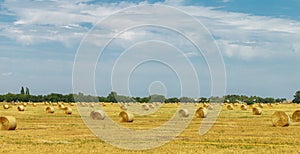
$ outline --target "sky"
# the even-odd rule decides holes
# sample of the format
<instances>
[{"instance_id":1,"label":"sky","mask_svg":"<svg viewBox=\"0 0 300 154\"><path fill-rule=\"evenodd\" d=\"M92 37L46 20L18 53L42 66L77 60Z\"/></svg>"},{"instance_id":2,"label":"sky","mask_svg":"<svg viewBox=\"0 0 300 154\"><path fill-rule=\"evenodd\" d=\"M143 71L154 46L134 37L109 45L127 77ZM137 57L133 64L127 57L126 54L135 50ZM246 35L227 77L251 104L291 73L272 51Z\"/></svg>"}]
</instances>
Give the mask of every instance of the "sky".
<instances>
[{"instance_id":1,"label":"sky","mask_svg":"<svg viewBox=\"0 0 300 154\"><path fill-rule=\"evenodd\" d=\"M196 97L202 96L207 97L211 96L215 85L225 80L225 94L255 95L265 97L285 98L292 99L296 91L300 89L300 74L299 70L300 62L300 0L294 0L197 0L150 0L146 1L134 0L122 1L100 0L76 0L62 1L52 0L46 1L40 0L0 1L0 93L19 93L21 86L28 87L32 94L38 94L61 93L66 94L81 91L87 93L105 96L112 90L124 95L141 96L147 96L151 94L163 94L169 97L179 97L183 96ZM213 70L214 66L203 52L210 47L203 42L200 48L204 49L200 53L190 40L175 30L185 30L188 36L202 39L208 41L212 38L219 50L222 60L217 59L215 63L224 65L225 74L220 70ZM158 17L163 18L159 22L172 24L177 21L178 25L172 25L174 29L146 25L129 29L120 29L120 27L144 21L151 21L155 22ZM142 7L147 5L166 6L177 10L178 14L172 14L168 11L160 10L156 12L151 12L153 7ZM86 60L79 64L87 66L77 73L83 76L74 76L74 68L81 57ZM200 27L191 25L200 23L210 34L211 38L206 37L196 32ZM116 20L111 20L114 15L122 16ZM93 51L98 51L95 55L88 53ZM181 16L182 12L191 17ZM133 9L140 6L144 9ZM83 82L76 85L77 80ZM113 39L107 44L107 39ZM94 72L88 72L92 67ZM95 84L89 87L89 82ZM105 49L99 48L106 45ZM118 36L112 35L118 32ZM94 89L84 89L93 87ZM221 78L224 74L225 78Z\"/></svg>"}]
</instances>

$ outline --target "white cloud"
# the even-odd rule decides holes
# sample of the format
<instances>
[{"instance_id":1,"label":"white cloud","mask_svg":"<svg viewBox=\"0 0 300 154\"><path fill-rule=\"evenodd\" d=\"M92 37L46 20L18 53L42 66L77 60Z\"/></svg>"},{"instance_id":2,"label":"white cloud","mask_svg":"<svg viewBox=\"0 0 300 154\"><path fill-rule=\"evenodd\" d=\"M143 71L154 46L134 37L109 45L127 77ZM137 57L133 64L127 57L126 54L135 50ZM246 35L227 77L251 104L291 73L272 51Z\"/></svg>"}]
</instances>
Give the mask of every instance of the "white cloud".
<instances>
[{"instance_id":1,"label":"white cloud","mask_svg":"<svg viewBox=\"0 0 300 154\"><path fill-rule=\"evenodd\" d=\"M3 76L6 77L12 76L14 74L11 72L5 72L0 74Z\"/></svg>"},{"instance_id":2,"label":"white cloud","mask_svg":"<svg viewBox=\"0 0 300 154\"><path fill-rule=\"evenodd\" d=\"M268 58L276 56L288 55L292 52L299 52L299 43L297 43L300 38L300 22L293 20L251 15L242 13L235 13L217 10L215 8L198 6L185 6L183 0L168 0L157 4L171 5L176 7L195 17L207 27L212 33L225 56L232 58L252 59L258 57ZM100 4L91 4L83 3L88 0L73 0L72 2L60 1L49 1L45 2L29 1L5 1L2 7L5 7L16 15L17 21L9 25L2 25L2 35L16 40L16 41L26 45L52 41L56 41L61 42L67 46L71 46L78 43L89 29L82 23L88 23L92 26L106 17L116 12L120 9L132 6L147 4L147 2L143 2L136 4L127 2ZM143 37L146 39L150 36L155 35L148 31L139 36L138 33L126 32L120 37L124 42ZM146 16L151 19L152 14L143 15L132 13L126 14L133 17L131 21L119 19L115 24L125 24L128 22L134 22L142 19ZM102 31L103 35L100 34L96 37L112 37L113 27L108 27ZM171 15L169 20L178 20L178 18ZM228 2L231 0L223 0L223 2ZM180 19L182 23L184 19ZM178 26L182 26L180 23Z\"/></svg>"}]
</instances>

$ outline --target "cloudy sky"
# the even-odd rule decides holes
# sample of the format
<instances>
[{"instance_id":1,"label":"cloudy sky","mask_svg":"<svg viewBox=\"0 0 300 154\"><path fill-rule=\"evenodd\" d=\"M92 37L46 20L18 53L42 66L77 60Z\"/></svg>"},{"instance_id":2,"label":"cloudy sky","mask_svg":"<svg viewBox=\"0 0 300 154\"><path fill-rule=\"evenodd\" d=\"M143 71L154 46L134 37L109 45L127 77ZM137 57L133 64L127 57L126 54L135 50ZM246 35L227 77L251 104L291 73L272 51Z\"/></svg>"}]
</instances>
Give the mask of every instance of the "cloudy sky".
<instances>
[{"instance_id":1,"label":"cloudy sky","mask_svg":"<svg viewBox=\"0 0 300 154\"><path fill-rule=\"evenodd\" d=\"M74 62L79 54L81 44L87 35L97 34L97 38L94 44L87 45L86 49L101 51L97 47L105 45L105 39L113 39L100 56L96 60L94 71L95 87L97 94L106 96L112 89L124 95L128 89L133 96L145 96L155 93L164 94L168 97L185 95L193 97L204 96L210 96L212 91L211 70L210 65L204 55L198 52L190 41L172 30L154 26L143 26L125 30L116 28L120 25L157 18L158 14L151 12L151 7L137 11L133 14L128 13L118 20L108 23L100 23L122 10L132 7L141 7L151 4L162 6L169 6L192 17L204 26L211 35L219 49L222 57L226 74L226 94L237 94L267 96L291 99L296 91L300 89L300 60L300 0L210 0L197 1L189 0L144 1L134 0L130 1L90 0L72 0L64 1L54 0L48 1L36 0L0 1L0 94L9 92L18 93L21 86L29 87L32 94L46 94L54 92L63 93L73 93L73 75L72 77ZM174 29L186 28L184 24L189 24L186 18L169 15L167 20L163 19L164 23L177 21L178 25ZM196 72L198 83L194 82L193 77L189 79L183 75L188 70ZM200 85L200 93L193 90L186 90L182 87L192 87L196 84ZM188 30L191 36L196 36L200 34L192 33L197 27ZM123 30L118 36L111 35L115 32ZM163 16L169 12L158 11ZM84 92L90 93L90 91L83 88ZM88 53L81 53L87 57ZM81 79L75 77L75 81Z\"/></svg>"}]
</instances>

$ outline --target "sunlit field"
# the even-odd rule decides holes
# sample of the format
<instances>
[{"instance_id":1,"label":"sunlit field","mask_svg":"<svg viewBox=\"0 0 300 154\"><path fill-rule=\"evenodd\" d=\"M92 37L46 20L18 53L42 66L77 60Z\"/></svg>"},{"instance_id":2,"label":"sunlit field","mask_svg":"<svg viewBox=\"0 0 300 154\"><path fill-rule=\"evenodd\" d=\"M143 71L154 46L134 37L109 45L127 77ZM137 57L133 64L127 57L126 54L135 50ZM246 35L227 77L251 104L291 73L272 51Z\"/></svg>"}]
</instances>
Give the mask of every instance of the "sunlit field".
<instances>
[{"instance_id":1,"label":"sunlit field","mask_svg":"<svg viewBox=\"0 0 300 154\"><path fill-rule=\"evenodd\" d=\"M284 111L291 117L294 111L300 109L300 105L296 104L282 104L270 106L264 105L262 115L253 115L249 105L248 110L244 111L240 109L240 104L235 105L233 110L229 110L224 106L216 122L210 130L204 135L199 135L199 130L202 119L195 116L190 124L177 138L158 148L142 151L135 151L120 149L104 142L97 138L88 128L83 122L78 112L76 106L71 106L65 102L65 106L71 107L73 111L70 115L66 114L56 106L54 106L55 110L54 114L46 113L45 108L50 105L39 103L35 106L28 104L24 112L17 111L17 105L12 105L12 108L5 109L1 106L8 103L1 103L0 116L14 116L17 120L17 126L16 130L0 130L0 153L171 153L198 153L202 152L209 153L300 153L300 122L291 122L288 127L273 127L271 120L272 114L276 111ZM157 127L167 121L177 110L178 104L164 104L155 114L140 116L136 115L133 122L129 123L119 121L118 115L121 110L119 104L114 104L106 103L103 107L108 116L122 126L134 129L149 129ZM95 109L102 104L95 104ZM199 104L196 108L204 105ZM208 117L210 111L208 109Z\"/></svg>"}]
</instances>

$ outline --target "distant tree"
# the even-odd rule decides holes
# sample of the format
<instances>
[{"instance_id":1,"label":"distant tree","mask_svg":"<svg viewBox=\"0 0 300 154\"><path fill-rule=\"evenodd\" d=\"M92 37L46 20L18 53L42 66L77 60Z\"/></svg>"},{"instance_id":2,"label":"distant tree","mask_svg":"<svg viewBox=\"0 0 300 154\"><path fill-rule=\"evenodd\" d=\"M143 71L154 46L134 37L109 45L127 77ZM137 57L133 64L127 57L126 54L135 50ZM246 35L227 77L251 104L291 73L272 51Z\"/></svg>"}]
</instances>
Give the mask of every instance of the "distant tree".
<instances>
[{"instance_id":1,"label":"distant tree","mask_svg":"<svg viewBox=\"0 0 300 154\"><path fill-rule=\"evenodd\" d=\"M173 98L169 98L164 101L167 103L177 103L181 101L178 99L179 98L174 97Z\"/></svg>"},{"instance_id":2,"label":"distant tree","mask_svg":"<svg viewBox=\"0 0 300 154\"><path fill-rule=\"evenodd\" d=\"M22 85L21 89L20 94L25 94L24 87Z\"/></svg>"},{"instance_id":3,"label":"distant tree","mask_svg":"<svg viewBox=\"0 0 300 154\"><path fill-rule=\"evenodd\" d=\"M25 93L26 95L30 95L29 88L27 86L26 89Z\"/></svg>"},{"instance_id":4,"label":"distant tree","mask_svg":"<svg viewBox=\"0 0 300 154\"><path fill-rule=\"evenodd\" d=\"M116 92L111 92L107 97L107 101L111 102L115 102L113 103L117 102L117 98L116 100L117 96L118 96Z\"/></svg>"},{"instance_id":5,"label":"distant tree","mask_svg":"<svg viewBox=\"0 0 300 154\"><path fill-rule=\"evenodd\" d=\"M294 99L291 101L294 103L300 103L300 91L297 91L294 96Z\"/></svg>"},{"instance_id":6,"label":"distant tree","mask_svg":"<svg viewBox=\"0 0 300 154\"><path fill-rule=\"evenodd\" d=\"M152 94L154 95L150 95L150 100L148 101L153 102L165 102L165 96L156 94Z\"/></svg>"},{"instance_id":7,"label":"distant tree","mask_svg":"<svg viewBox=\"0 0 300 154\"><path fill-rule=\"evenodd\" d=\"M265 99L264 97L263 103L274 103L275 101L275 99L270 97L266 97Z\"/></svg>"}]
</instances>

